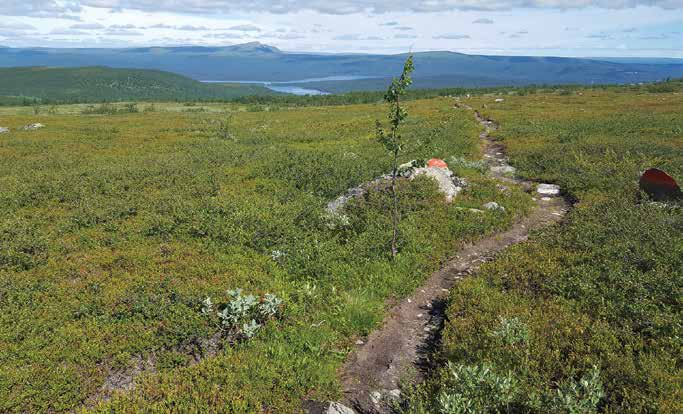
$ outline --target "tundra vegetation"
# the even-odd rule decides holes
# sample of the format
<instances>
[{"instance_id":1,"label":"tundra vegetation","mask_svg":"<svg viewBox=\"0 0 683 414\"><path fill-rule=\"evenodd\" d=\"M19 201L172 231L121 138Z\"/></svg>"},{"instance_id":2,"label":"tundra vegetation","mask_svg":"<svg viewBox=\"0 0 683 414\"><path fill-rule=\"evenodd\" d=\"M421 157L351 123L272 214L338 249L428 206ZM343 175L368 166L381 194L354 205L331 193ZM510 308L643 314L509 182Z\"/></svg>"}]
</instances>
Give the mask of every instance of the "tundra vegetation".
<instances>
[{"instance_id":1,"label":"tundra vegetation","mask_svg":"<svg viewBox=\"0 0 683 414\"><path fill-rule=\"evenodd\" d=\"M347 189L391 171L391 162L375 136L374 121L387 113L382 103L324 106L306 98L292 104L280 100L233 103L148 103L131 112L125 104L112 104L117 111L86 111L87 105L62 105L34 114L31 106L0 108L0 126L11 129L0 137L0 412L13 412L298 412L302 399L333 400L341 397L336 372L357 339L378 326L392 300L408 295L464 243L504 229L532 208L530 196L514 186L503 192L481 166L480 130L470 111L453 109L453 98L409 96L404 134L432 141L409 158L457 160L450 166L470 184L450 205L446 202L429 179L398 180L400 252L394 261L386 254L391 240L391 195L375 190L345 206L346 223L329 227L323 206ZM467 103L480 108L503 125L496 134L508 147L512 164L526 177L558 183L577 204L563 225L546 230L485 266L481 273L460 283L451 294L447 324L435 360L442 364L424 385L406 390L402 409L411 412L533 411L538 412L681 412L681 261L683 256L680 209L637 201L637 173L653 165L682 177L683 92L676 81L671 92L636 87L540 90L506 97L504 103L492 104L494 96L475 96ZM470 212L493 200L506 209ZM21 126L39 121L47 127L33 131L18 131ZM213 353L204 344L217 340Z\"/></svg>"},{"instance_id":2,"label":"tundra vegetation","mask_svg":"<svg viewBox=\"0 0 683 414\"><path fill-rule=\"evenodd\" d=\"M683 97L681 85L672 82L634 91L614 89L607 93L587 89L576 93L505 98L505 103L489 105L485 113L502 125L494 135L506 145L513 164L521 176L558 184L575 204L562 226L550 228L534 236L531 241L509 249L496 260L484 266L479 275L461 282L451 293L443 339L436 354L436 369L427 384L407 390L411 396L401 409L408 413L544 412L584 413L597 412L644 412L679 413L683 411L681 355L683 272L683 216L680 204L650 203L638 198L638 175L649 167L661 168L679 179L683 178ZM470 105L481 106L486 101L478 98Z\"/></svg>"},{"instance_id":3,"label":"tundra vegetation","mask_svg":"<svg viewBox=\"0 0 683 414\"><path fill-rule=\"evenodd\" d=\"M0 309L0 412L137 411L155 410L295 413L304 397L326 400L340 397L336 371L356 340L380 324L390 298L407 296L462 243L504 228L530 208L530 197L517 188L505 193L476 169L458 168L457 173L468 178L471 186L451 204L444 203L435 183L424 178L396 183L400 202L400 253L393 262L387 253L391 238L390 195L376 190L346 206L347 223L330 227L323 206L349 188L391 171L391 164L382 145L375 140L374 121L387 113L382 104L294 108L255 112L246 104L154 104L140 103L137 112L121 102L94 112L85 105L66 105L34 115L30 107L0 107L0 124L11 129L0 137ZM453 111L451 98L407 101L410 116L402 131L418 139L431 135L431 145L410 156L479 159L478 127L469 113ZM264 317L259 308L269 293L282 302L273 317ZM474 214L467 211L492 200L507 210ZM37 121L47 126L39 131L21 131L17 128Z\"/></svg>"}]
</instances>

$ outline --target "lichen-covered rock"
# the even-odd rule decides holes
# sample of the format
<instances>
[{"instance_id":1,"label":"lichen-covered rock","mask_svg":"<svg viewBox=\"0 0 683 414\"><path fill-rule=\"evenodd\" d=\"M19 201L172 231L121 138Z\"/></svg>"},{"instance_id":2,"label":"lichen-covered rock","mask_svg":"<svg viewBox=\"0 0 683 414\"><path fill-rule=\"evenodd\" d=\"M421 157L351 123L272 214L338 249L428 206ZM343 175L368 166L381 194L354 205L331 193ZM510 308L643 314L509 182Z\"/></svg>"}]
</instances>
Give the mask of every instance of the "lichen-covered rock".
<instances>
[{"instance_id":1,"label":"lichen-covered rock","mask_svg":"<svg viewBox=\"0 0 683 414\"><path fill-rule=\"evenodd\" d=\"M466 184L464 180L454 176L451 170L447 168L434 167L415 168L409 178L412 179L421 175L433 178L437 182L439 189L444 195L447 202L451 202L464 188Z\"/></svg>"},{"instance_id":2,"label":"lichen-covered rock","mask_svg":"<svg viewBox=\"0 0 683 414\"><path fill-rule=\"evenodd\" d=\"M560 188L558 185L552 184L539 184L537 187L537 193L548 196L556 196L560 194Z\"/></svg>"},{"instance_id":3,"label":"lichen-covered rock","mask_svg":"<svg viewBox=\"0 0 683 414\"><path fill-rule=\"evenodd\" d=\"M496 210L505 211L505 208L497 203L498 202L487 202L489 203L485 203L483 206L486 210L490 210L494 211Z\"/></svg>"},{"instance_id":4,"label":"lichen-covered rock","mask_svg":"<svg viewBox=\"0 0 683 414\"><path fill-rule=\"evenodd\" d=\"M411 180L420 175L425 175L436 180L440 190L444 195L447 202L451 202L463 189L466 185L466 181L453 175L453 172L447 168L439 167L415 167L416 163L415 160L398 166L398 175L403 178L407 178ZM377 185L391 180L391 175L386 174L373 180L349 189L346 193L329 202L326 207L326 212L329 218L333 218L342 215L340 211L351 199L363 196L370 188Z\"/></svg>"}]
</instances>

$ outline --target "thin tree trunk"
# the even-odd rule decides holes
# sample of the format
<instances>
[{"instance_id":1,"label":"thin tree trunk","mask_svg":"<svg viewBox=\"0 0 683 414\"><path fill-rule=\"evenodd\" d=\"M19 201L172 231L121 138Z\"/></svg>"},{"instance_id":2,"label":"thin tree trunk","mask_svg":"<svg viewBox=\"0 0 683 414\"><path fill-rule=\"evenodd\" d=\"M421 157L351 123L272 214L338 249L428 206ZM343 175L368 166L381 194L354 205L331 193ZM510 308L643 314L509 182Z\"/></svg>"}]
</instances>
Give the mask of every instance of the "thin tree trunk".
<instances>
[{"instance_id":1,"label":"thin tree trunk","mask_svg":"<svg viewBox=\"0 0 683 414\"><path fill-rule=\"evenodd\" d=\"M392 243L391 247L392 259L395 259L397 252L398 223L398 203L396 191L397 165L397 159L398 155L397 151L394 151L392 174L391 189L392 200L393 204L392 225L393 234L392 235Z\"/></svg>"}]
</instances>

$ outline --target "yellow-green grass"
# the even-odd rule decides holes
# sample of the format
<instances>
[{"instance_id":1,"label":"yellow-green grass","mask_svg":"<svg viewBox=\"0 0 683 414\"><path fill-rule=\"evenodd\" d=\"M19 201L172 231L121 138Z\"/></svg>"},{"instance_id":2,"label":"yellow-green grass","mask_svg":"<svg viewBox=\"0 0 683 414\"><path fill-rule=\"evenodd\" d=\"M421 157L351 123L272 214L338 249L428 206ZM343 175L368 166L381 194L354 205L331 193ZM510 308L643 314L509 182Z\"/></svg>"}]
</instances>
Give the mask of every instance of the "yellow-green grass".
<instances>
[{"instance_id":1,"label":"yellow-green grass","mask_svg":"<svg viewBox=\"0 0 683 414\"><path fill-rule=\"evenodd\" d=\"M491 370L486 380L470 388L454 383L447 369L441 369L406 405L406 412L443 412L444 394L489 404L490 411L535 412L644 412L677 413L683 411L681 356L683 273L683 218L680 203L654 204L639 197L637 181L641 170L658 166L683 181L683 92L679 84L674 92L652 93L629 87L606 90L581 90L566 94L542 94L506 97L503 103L494 103L494 97L477 98L472 103L502 125L496 135L504 143L520 175L559 184L567 196L577 202L563 226L552 228L507 252L483 268L480 275L457 286L452 293L444 339L439 354L441 362L470 367L488 366ZM516 383L512 397L505 405L488 386L506 376ZM590 403L590 394L580 383L583 378L604 392L597 404ZM599 370L599 381L588 380L594 366Z\"/></svg>"},{"instance_id":2,"label":"yellow-green grass","mask_svg":"<svg viewBox=\"0 0 683 414\"><path fill-rule=\"evenodd\" d=\"M30 108L0 108L0 125L13 130L0 136L0 371L0 412L58 412L90 409L103 411L296 412L303 398L334 399L340 393L336 372L354 341L377 326L392 298L407 295L463 242L506 227L530 207L529 197L516 188L510 194L498 190L495 183L473 170L456 171L470 180L470 187L451 205L444 204L433 182L424 179L402 184L401 254L394 263L387 254L390 229L386 195L378 191L348 207L349 225L330 228L323 212L325 203L351 187L389 171L389 159L374 138L374 119L386 117L382 104L249 112L246 107L212 104L209 112L183 112L184 105L156 103L153 112L82 115L84 105L59 106L49 113L33 114ZM215 330L200 314L201 302L207 295L218 298L236 287L251 293L273 292L284 299L284 315L250 341L227 346L216 355L195 364L190 355L197 343L212 336ZM459 156L480 159L479 128L470 113L453 111L451 99L411 101L405 135L420 138L433 135L432 145L404 159ZM129 374L142 360L148 368L135 381L136 386L102 402L103 385L115 373ZM475 214L459 207L477 207L495 200L507 209ZM16 128L37 121L47 126L37 131L20 131ZM280 261L270 257L275 249L286 254Z\"/></svg>"}]
</instances>

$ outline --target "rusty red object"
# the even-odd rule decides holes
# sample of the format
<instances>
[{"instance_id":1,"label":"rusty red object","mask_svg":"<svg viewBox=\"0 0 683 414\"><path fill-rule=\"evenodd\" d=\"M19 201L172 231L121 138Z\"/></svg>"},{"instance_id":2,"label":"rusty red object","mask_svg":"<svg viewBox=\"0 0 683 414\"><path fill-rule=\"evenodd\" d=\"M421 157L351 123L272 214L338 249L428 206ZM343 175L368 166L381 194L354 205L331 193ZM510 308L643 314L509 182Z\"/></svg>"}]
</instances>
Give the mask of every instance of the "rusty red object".
<instances>
[{"instance_id":1,"label":"rusty red object","mask_svg":"<svg viewBox=\"0 0 683 414\"><path fill-rule=\"evenodd\" d=\"M448 168L448 166L446 162L440 159L436 158L431 158L427 163L427 167L442 168Z\"/></svg>"},{"instance_id":2,"label":"rusty red object","mask_svg":"<svg viewBox=\"0 0 683 414\"><path fill-rule=\"evenodd\" d=\"M640 189L649 195L653 200L660 201L678 199L682 198L681 189L675 180L669 175L663 171L655 168L652 168L645 171L641 176L639 182Z\"/></svg>"}]
</instances>

